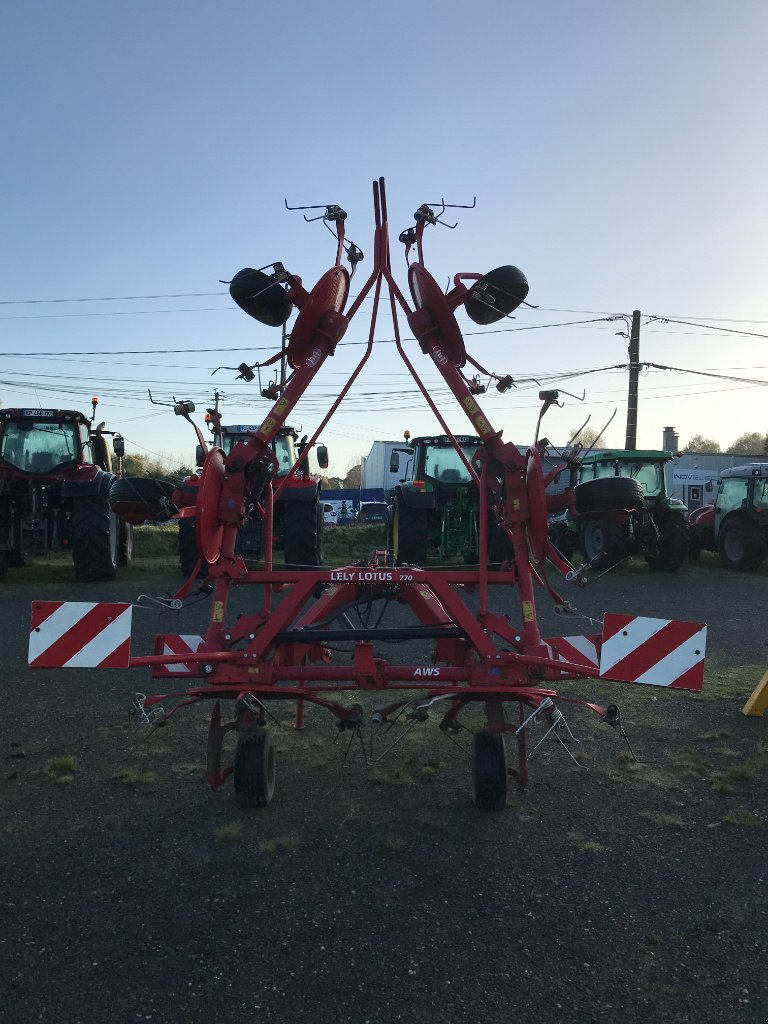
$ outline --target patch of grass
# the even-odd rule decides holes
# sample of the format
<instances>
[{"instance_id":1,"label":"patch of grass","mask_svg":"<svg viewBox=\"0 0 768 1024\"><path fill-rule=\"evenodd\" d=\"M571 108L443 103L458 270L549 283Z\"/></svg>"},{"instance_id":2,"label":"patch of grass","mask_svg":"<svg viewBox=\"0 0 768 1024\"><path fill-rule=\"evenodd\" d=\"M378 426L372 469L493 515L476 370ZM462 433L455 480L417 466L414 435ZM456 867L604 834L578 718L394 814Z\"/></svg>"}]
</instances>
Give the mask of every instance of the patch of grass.
<instances>
[{"instance_id":1,"label":"patch of grass","mask_svg":"<svg viewBox=\"0 0 768 1024\"><path fill-rule=\"evenodd\" d=\"M227 825L221 826L215 830L215 838L220 842L224 843L233 841L239 837L242 831L242 824L239 822L234 822Z\"/></svg>"},{"instance_id":2,"label":"patch of grass","mask_svg":"<svg viewBox=\"0 0 768 1024\"><path fill-rule=\"evenodd\" d=\"M69 784L74 781L74 776L70 774L66 774L64 775L60 775L55 777L56 784Z\"/></svg>"},{"instance_id":3,"label":"patch of grass","mask_svg":"<svg viewBox=\"0 0 768 1024\"><path fill-rule=\"evenodd\" d=\"M639 816L644 818L654 823L664 827L683 827L683 819L677 815L664 812L649 810L644 810L639 812Z\"/></svg>"},{"instance_id":4,"label":"patch of grass","mask_svg":"<svg viewBox=\"0 0 768 1024\"><path fill-rule=\"evenodd\" d=\"M756 770L753 766L746 764L735 765L726 770L727 778L733 781L747 781L755 777Z\"/></svg>"},{"instance_id":5,"label":"patch of grass","mask_svg":"<svg viewBox=\"0 0 768 1024\"><path fill-rule=\"evenodd\" d=\"M394 854L400 852L406 845L405 841L400 837L396 836L389 836L381 841L380 847L383 852L390 854Z\"/></svg>"},{"instance_id":6,"label":"patch of grass","mask_svg":"<svg viewBox=\"0 0 768 1024\"><path fill-rule=\"evenodd\" d=\"M425 830L436 831L445 830L448 826L448 822L436 819L428 815L424 815L416 818L416 820L418 825Z\"/></svg>"},{"instance_id":7,"label":"patch of grass","mask_svg":"<svg viewBox=\"0 0 768 1024\"><path fill-rule=\"evenodd\" d=\"M731 733L724 730L717 730L704 733L699 735L697 739L708 741L722 741L731 738Z\"/></svg>"},{"instance_id":8,"label":"patch of grass","mask_svg":"<svg viewBox=\"0 0 768 1024\"><path fill-rule=\"evenodd\" d=\"M726 814L722 819L724 823L734 826L752 828L764 828L763 822L755 815L746 808L739 807Z\"/></svg>"},{"instance_id":9,"label":"patch of grass","mask_svg":"<svg viewBox=\"0 0 768 1024\"><path fill-rule=\"evenodd\" d=\"M734 793L734 787L727 781L722 773L717 773L710 779L710 784L715 791L724 795L728 795Z\"/></svg>"},{"instance_id":10,"label":"patch of grass","mask_svg":"<svg viewBox=\"0 0 768 1024\"><path fill-rule=\"evenodd\" d=\"M391 769L385 769L377 768L372 771L370 777L374 784L381 785L391 786L414 785L414 778L407 772L403 766L399 765Z\"/></svg>"},{"instance_id":11,"label":"patch of grass","mask_svg":"<svg viewBox=\"0 0 768 1024\"><path fill-rule=\"evenodd\" d=\"M581 852L590 853L601 853L605 852L607 848L602 844L596 841L587 839L577 832L573 831L567 834L567 838L575 848Z\"/></svg>"},{"instance_id":12,"label":"patch of grass","mask_svg":"<svg viewBox=\"0 0 768 1024\"><path fill-rule=\"evenodd\" d=\"M301 840L299 836L290 834L263 840L258 844L258 852L265 854L272 855L282 851L292 851L296 849L300 846Z\"/></svg>"},{"instance_id":13,"label":"patch of grass","mask_svg":"<svg viewBox=\"0 0 768 1024\"><path fill-rule=\"evenodd\" d=\"M690 696L695 699L721 699L731 697L742 697L746 699L753 691L765 671L765 667L758 665L744 665L735 667L723 664L719 659L709 657L706 662L703 690Z\"/></svg>"},{"instance_id":14,"label":"patch of grass","mask_svg":"<svg viewBox=\"0 0 768 1024\"><path fill-rule=\"evenodd\" d=\"M672 754L672 762L687 774L696 775L702 774L706 768L706 762L698 752L691 748L683 748Z\"/></svg>"},{"instance_id":15,"label":"patch of grass","mask_svg":"<svg viewBox=\"0 0 768 1024\"><path fill-rule=\"evenodd\" d=\"M133 769L125 769L113 776L117 780L128 786L140 786L149 788L157 785L159 781L157 773L153 771L137 771Z\"/></svg>"},{"instance_id":16,"label":"patch of grass","mask_svg":"<svg viewBox=\"0 0 768 1024\"><path fill-rule=\"evenodd\" d=\"M741 757L741 752L725 744L721 744L721 745L713 749L713 753L718 756L728 758L736 758Z\"/></svg>"},{"instance_id":17,"label":"patch of grass","mask_svg":"<svg viewBox=\"0 0 768 1024\"><path fill-rule=\"evenodd\" d=\"M76 758L67 756L52 759L48 762L47 769L48 774L54 779L58 779L69 776L69 782L76 768Z\"/></svg>"},{"instance_id":18,"label":"patch of grass","mask_svg":"<svg viewBox=\"0 0 768 1024\"><path fill-rule=\"evenodd\" d=\"M326 565L346 564L353 560L369 558L375 550L384 548L386 544L386 527L384 523L365 526L352 525L348 526L325 528L323 536L323 560Z\"/></svg>"}]
</instances>

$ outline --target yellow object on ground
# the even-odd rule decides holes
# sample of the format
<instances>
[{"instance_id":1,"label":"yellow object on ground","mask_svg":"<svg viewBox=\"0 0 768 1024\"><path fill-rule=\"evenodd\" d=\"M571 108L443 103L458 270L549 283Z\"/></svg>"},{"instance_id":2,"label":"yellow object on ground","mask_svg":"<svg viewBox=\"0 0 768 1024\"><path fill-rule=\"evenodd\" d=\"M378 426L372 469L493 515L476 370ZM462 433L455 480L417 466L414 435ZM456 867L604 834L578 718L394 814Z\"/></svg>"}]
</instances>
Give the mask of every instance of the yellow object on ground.
<instances>
[{"instance_id":1,"label":"yellow object on ground","mask_svg":"<svg viewBox=\"0 0 768 1024\"><path fill-rule=\"evenodd\" d=\"M768 671L766 671L760 680L757 686L742 709L742 713L746 716L762 716L765 711L768 707Z\"/></svg>"}]
</instances>

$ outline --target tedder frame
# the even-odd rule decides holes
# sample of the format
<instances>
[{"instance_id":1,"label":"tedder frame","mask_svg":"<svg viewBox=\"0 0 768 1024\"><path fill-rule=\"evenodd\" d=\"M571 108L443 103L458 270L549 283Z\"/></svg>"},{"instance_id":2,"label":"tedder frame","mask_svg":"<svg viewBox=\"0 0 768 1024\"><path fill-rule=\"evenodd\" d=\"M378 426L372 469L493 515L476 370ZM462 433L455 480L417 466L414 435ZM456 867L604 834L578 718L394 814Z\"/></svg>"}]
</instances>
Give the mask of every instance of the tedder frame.
<instances>
[{"instance_id":1,"label":"tedder frame","mask_svg":"<svg viewBox=\"0 0 768 1024\"><path fill-rule=\"evenodd\" d=\"M446 295L426 268L422 249L425 227L443 222L427 204L415 212L415 224L399 236L405 246L410 302L397 285L391 267L385 182L373 182L375 225L372 271L347 310L351 273L341 264L345 251L354 271L363 253L345 238L345 211L330 205L320 217L336 236L336 261L310 291L278 262L268 274L246 268L231 281L230 293L244 310L262 322L280 327L296 305L299 312L284 353L292 371L268 393L275 401L259 428L227 454L214 445L205 454L196 508L178 513L196 515L199 558L210 567L203 588L212 592L209 621L202 637L157 636L154 654L130 655L130 606L33 602L29 663L39 668L91 664L150 668L153 679L184 683L163 694L137 695L132 712L144 724L167 720L182 707L212 700L205 778L214 790L233 772L236 797L244 807L269 803L274 791L274 746L267 724L269 701L295 701L297 727L303 727L305 702L329 710L340 729L360 733L365 712L359 703L344 704L337 694L373 690L382 696L371 715L371 723L391 723L403 710L410 719L424 719L429 707L441 710L440 728L450 734L464 727L459 715L471 703L484 707L485 724L471 735L471 783L476 806L491 811L505 807L508 777L525 786L528 774L527 731L534 720L553 728L565 724L558 704L580 704L621 729L619 709L559 695L553 685L567 679L602 678L697 690L702 686L706 625L607 613L600 634L542 638L537 618L535 590L545 591L559 612L574 612L547 579L548 562L570 582L584 583L584 567L575 570L548 539L548 513L567 507L568 494L549 496L545 488L564 465L544 469L545 442L535 443L523 454L496 430L478 402L476 381L461 372L467 362L506 389L511 379L490 374L468 355L455 313L460 304L477 324L501 321L524 301L529 287L521 271L507 265L487 274L457 273ZM368 560L336 567L278 568L272 562L273 505L293 474L277 480L272 440L338 344L366 298L372 295L373 309L364 353L304 450L304 458L360 374L373 350L375 325L386 288L396 348L443 431L453 442L479 491L479 557L477 566L438 568L397 565L391 551L375 551ZM403 314L419 347L440 374L482 443L469 462L404 348L398 314ZM253 505L264 519L264 569L250 571L235 550L238 530ZM353 624L348 612L374 601L394 601L410 610L416 625L384 628ZM377 640L432 641L432 666L396 663L376 649ZM231 621L229 602L233 587L261 586L262 602ZM507 537L515 557L489 565L489 524L495 523ZM506 615L489 608L489 587L502 585L512 598ZM330 643L352 641L349 664L331 664ZM233 765L224 764L223 739L230 730L239 734ZM172 602L175 609L198 583L196 570ZM511 765L507 766L505 737L517 746ZM232 718L222 721L222 702L233 701ZM557 392L542 392L543 412L557 397ZM252 381L254 366L242 365L239 375ZM464 599L469 592L476 594L476 611Z\"/></svg>"}]
</instances>

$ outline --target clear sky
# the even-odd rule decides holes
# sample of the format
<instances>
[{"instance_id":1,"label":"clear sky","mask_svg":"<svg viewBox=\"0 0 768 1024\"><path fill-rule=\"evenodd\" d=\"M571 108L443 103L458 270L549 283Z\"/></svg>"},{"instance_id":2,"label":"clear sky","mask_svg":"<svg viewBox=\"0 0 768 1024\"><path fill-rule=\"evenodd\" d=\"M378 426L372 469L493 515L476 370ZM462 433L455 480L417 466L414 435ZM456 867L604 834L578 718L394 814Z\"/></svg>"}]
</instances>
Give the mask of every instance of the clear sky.
<instances>
[{"instance_id":1,"label":"clear sky","mask_svg":"<svg viewBox=\"0 0 768 1024\"><path fill-rule=\"evenodd\" d=\"M373 230L371 180L387 177L395 272L405 288L404 259L396 238L423 202L477 202L476 210L456 210L457 230L431 229L426 236L427 265L436 278L513 263L526 272L534 305L490 331L475 327L459 310L470 354L492 371L541 380L627 362L624 321L550 326L642 310L641 359L669 366L768 381L765 266L768 66L768 6L762 0L520 1L393 0L378 6L355 0L292 3L141 0L131 2L8 0L0 15L2 262L0 282L0 400L5 404L88 408L92 393L101 397L100 418L125 434L129 450L190 462L195 443L191 429L148 399L191 398L203 408L221 388L226 421L259 423L269 404L225 367L266 357L278 348L281 335L239 312L220 283L241 268L281 260L310 285L332 264L333 240L321 223L307 224L283 204L338 203L348 211L347 234L367 253L351 291L368 275ZM768 430L762 385L655 369L641 378L638 444L657 448L665 425L675 426L683 442L701 432L726 446L743 431ZM365 376L325 432L333 473L345 471L374 441L437 429L391 344L392 324L380 317L377 346ZM627 372L616 369L562 380L558 386L587 398L548 412L544 432L557 444L586 418L597 427L618 410L605 440L620 447L625 439ZM291 419L311 431L358 359L369 325L361 312ZM494 389L480 400L494 425L517 444L531 441L537 412L536 383L499 395ZM443 383L411 340L412 358L441 401ZM469 424L448 398L444 406L451 428L468 432ZM652 315L694 324L647 322Z\"/></svg>"}]
</instances>

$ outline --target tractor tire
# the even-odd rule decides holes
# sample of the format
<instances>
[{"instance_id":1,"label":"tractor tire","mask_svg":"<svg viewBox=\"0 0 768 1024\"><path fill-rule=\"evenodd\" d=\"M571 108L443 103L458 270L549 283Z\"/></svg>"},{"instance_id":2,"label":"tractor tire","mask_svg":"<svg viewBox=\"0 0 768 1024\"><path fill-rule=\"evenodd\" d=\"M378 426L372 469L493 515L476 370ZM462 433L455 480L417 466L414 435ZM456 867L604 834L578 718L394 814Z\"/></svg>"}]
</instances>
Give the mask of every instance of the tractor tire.
<instances>
[{"instance_id":1,"label":"tractor tire","mask_svg":"<svg viewBox=\"0 0 768 1024\"><path fill-rule=\"evenodd\" d=\"M107 497L92 497L74 499L71 526L71 544L75 576L78 581L89 582L100 582L114 579L117 571L119 550L119 520L112 511Z\"/></svg>"},{"instance_id":2,"label":"tractor tire","mask_svg":"<svg viewBox=\"0 0 768 1024\"><path fill-rule=\"evenodd\" d=\"M322 505L317 497L314 501L286 501L282 519L283 525L283 542L285 567L294 570L313 569L322 566L323 516Z\"/></svg>"},{"instance_id":3,"label":"tractor tire","mask_svg":"<svg viewBox=\"0 0 768 1024\"><path fill-rule=\"evenodd\" d=\"M233 779L236 799L239 806L245 808L254 808L268 805L273 798L275 785L275 749L272 734L264 728L255 732L239 734L234 761Z\"/></svg>"},{"instance_id":4,"label":"tractor tire","mask_svg":"<svg viewBox=\"0 0 768 1024\"><path fill-rule=\"evenodd\" d=\"M661 538L659 554L655 555L646 555L646 562L654 571L676 572L691 559L691 536L687 526L678 516L673 519L663 522L660 527Z\"/></svg>"},{"instance_id":5,"label":"tractor tire","mask_svg":"<svg viewBox=\"0 0 768 1024\"><path fill-rule=\"evenodd\" d=\"M507 780L506 752L502 736L483 730L473 734L471 752L471 772L472 796L475 806L482 811L495 812L504 810L506 806Z\"/></svg>"},{"instance_id":6,"label":"tractor tire","mask_svg":"<svg viewBox=\"0 0 768 1024\"><path fill-rule=\"evenodd\" d=\"M114 480L110 489L109 497L110 505L124 520L137 524L147 521L166 522L177 510L171 499L173 485L168 481L145 477L122 477Z\"/></svg>"},{"instance_id":7,"label":"tractor tire","mask_svg":"<svg viewBox=\"0 0 768 1024\"><path fill-rule=\"evenodd\" d=\"M8 559L7 552L0 552L0 581L5 580L7 576L8 569L9 563Z\"/></svg>"},{"instance_id":8,"label":"tractor tire","mask_svg":"<svg viewBox=\"0 0 768 1024\"><path fill-rule=\"evenodd\" d=\"M178 535L179 566L183 576L188 579L194 571L200 558L197 547L196 534L196 521L192 518L179 520ZM198 575L204 575L207 563L203 562Z\"/></svg>"},{"instance_id":9,"label":"tractor tire","mask_svg":"<svg viewBox=\"0 0 768 1024\"><path fill-rule=\"evenodd\" d=\"M615 565L624 558L627 553L624 532L620 526L608 520L603 520L596 518L592 518L585 521L581 527L581 547L588 562L594 563L597 568L608 568Z\"/></svg>"},{"instance_id":10,"label":"tractor tire","mask_svg":"<svg viewBox=\"0 0 768 1024\"><path fill-rule=\"evenodd\" d=\"M575 507L579 513L617 509L643 509L645 505L643 488L637 481L626 477L605 477L587 481L576 486L574 490Z\"/></svg>"},{"instance_id":11,"label":"tractor tire","mask_svg":"<svg viewBox=\"0 0 768 1024\"><path fill-rule=\"evenodd\" d=\"M765 534L756 525L745 519L737 519L724 527L720 533L718 547L721 560L726 567L732 571L753 572L759 569L768 552L768 545Z\"/></svg>"},{"instance_id":12,"label":"tractor tire","mask_svg":"<svg viewBox=\"0 0 768 1024\"><path fill-rule=\"evenodd\" d=\"M408 507L403 501L396 500L395 504L392 528L393 540L393 549L395 553L397 565L409 564L407 565L425 566L427 562L427 515L426 510Z\"/></svg>"},{"instance_id":13,"label":"tractor tire","mask_svg":"<svg viewBox=\"0 0 768 1024\"><path fill-rule=\"evenodd\" d=\"M118 566L125 566L129 564L132 558L133 540L133 527L128 523L120 521L119 525L118 558Z\"/></svg>"}]
</instances>

